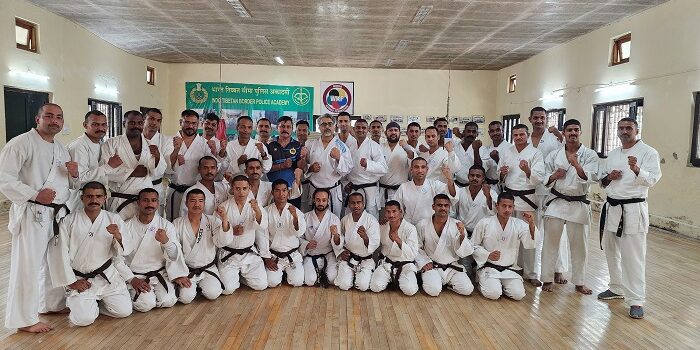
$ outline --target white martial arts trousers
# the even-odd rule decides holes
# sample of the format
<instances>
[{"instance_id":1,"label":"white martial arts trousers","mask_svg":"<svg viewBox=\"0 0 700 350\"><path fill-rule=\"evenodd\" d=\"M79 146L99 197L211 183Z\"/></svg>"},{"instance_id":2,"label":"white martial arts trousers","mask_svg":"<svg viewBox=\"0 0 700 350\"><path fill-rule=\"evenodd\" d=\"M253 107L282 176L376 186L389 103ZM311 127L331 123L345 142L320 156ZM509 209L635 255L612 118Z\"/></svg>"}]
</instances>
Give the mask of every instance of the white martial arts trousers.
<instances>
[{"instance_id":1,"label":"white martial arts trousers","mask_svg":"<svg viewBox=\"0 0 700 350\"><path fill-rule=\"evenodd\" d=\"M277 263L277 271L266 270L267 278L267 287L275 287L281 284L283 278L283 274L286 274L287 283L296 287L303 285L304 281L304 268L301 254L297 251L295 251L289 256L293 259L291 264L287 258L278 258Z\"/></svg>"},{"instance_id":2,"label":"white martial arts trousers","mask_svg":"<svg viewBox=\"0 0 700 350\"><path fill-rule=\"evenodd\" d=\"M352 287L355 286L358 290L365 291L369 288L372 274L375 268L375 262L371 257L366 259L365 259L358 263L355 259L349 258L350 261L341 261L338 264L338 272L335 281L336 286L343 290L348 290ZM352 263L352 267L348 262Z\"/></svg>"},{"instance_id":3,"label":"white martial arts trousers","mask_svg":"<svg viewBox=\"0 0 700 350\"><path fill-rule=\"evenodd\" d=\"M325 269L326 276L329 284L333 284L338 275L338 263L333 251L325 254L325 261L327 265L324 264L324 259L320 257L316 258L316 264L320 270ZM303 258L304 278L304 283L308 286L314 286L318 280L318 275L316 271L316 266L314 266L313 259L310 255Z\"/></svg>"},{"instance_id":4,"label":"white martial arts trousers","mask_svg":"<svg viewBox=\"0 0 700 350\"><path fill-rule=\"evenodd\" d=\"M156 277L150 277L148 281L151 288L150 292L140 292L135 301L134 298L136 291L129 282L127 285L131 298L133 301L133 308L140 312L146 312L151 310L156 307L163 308L173 307L177 301L177 297L175 291L175 287L168 277L166 273L161 272L166 282L168 290L160 283ZM144 276L137 276L137 278L141 278Z\"/></svg>"},{"instance_id":5,"label":"white martial arts trousers","mask_svg":"<svg viewBox=\"0 0 700 350\"><path fill-rule=\"evenodd\" d=\"M129 316L132 312L132 302L124 280L122 280L115 268L111 267L105 272L109 282L100 276L88 279L91 286L87 291L79 292L74 290L70 291L66 301L66 305L70 310L69 319L74 325L81 326L88 326L94 322L100 313L115 318L123 318Z\"/></svg>"},{"instance_id":6,"label":"white martial arts trousers","mask_svg":"<svg viewBox=\"0 0 700 350\"><path fill-rule=\"evenodd\" d=\"M570 249L570 253L572 261L572 283L577 286L584 286L588 252L588 248L587 244L589 233L589 226L553 217L546 217L544 220L544 239L542 255L542 282L554 282L554 277L556 266L561 262L559 258L566 254L560 254L565 249ZM559 241L568 236L568 243L566 247Z\"/></svg>"},{"instance_id":7,"label":"white martial arts trousers","mask_svg":"<svg viewBox=\"0 0 700 350\"><path fill-rule=\"evenodd\" d=\"M219 264L220 276L224 284L223 294L229 295L239 288L242 283L255 290L265 290L268 286L268 278L263 260L259 255L252 253L247 253L243 255L233 255L225 262Z\"/></svg>"},{"instance_id":8,"label":"white martial arts trousers","mask_svg":"<svg viewBox=\"0 0 700 350\"><path fill-rule=\"evenodd\" d=\"M416 273L417 267L412 263L403 265L401 273L398 277L398 282L400 290L406 295L410 296L416 294L418 290L418 286L417 282ZM391 282L392 268L391 263L381 262L372 275L370 285L370 289L374 292L380 292L386 289ZM395 274L397 270L393 269Z\"/></svg>"},{"instance_id":9,"label":"white martial arts trousers","mask_svg":"<svg viewBox=\"0 0 700 350\"><path fill-rule=\"evenodd\" d=\"M625 296L625 303L628 307L635 305L643 306L645 299L645 269L646 247L646 233L630 234L624 234L620 237L617 237L615 232L605 230L603 238L603 248L605 252L610 277L609 288L613 293Z\"/></svg>"},{"instance_id":10,"label":"white martial arts trousers","mask_svg":"<svg viewBox=\"0 0 700 350\"><path fill-rule=\"evenodd\" d=\"M434 268L424 272L422 272L422 286L424 291L431 296L438 296L445 285L451 290L461 295L470 295L473 291L474 287L466 272L461 271L461 272L451 268L444 269L440 268ZM452 262L456 266L461 266L456 262Z\"/></svg>"},{"instance_id":11,"label":"white martial arts trousers","mask_svg":"<svg viewBox=\"0 0 700 350\"><path fill-rule=\"evenodd\" d=\"M217 298L221 295L223 290L221 286L221 282L217 278L206 272L202 272L200 275L196 275L190 278L191 284L190 288L179 288L178 293L178 301L184 304L188 304L192 302L196 296L198 286L202 295L209 300L213 300ZM206 269L221 278L220 272L215 265Z\"/></svg>"}]
</instances>

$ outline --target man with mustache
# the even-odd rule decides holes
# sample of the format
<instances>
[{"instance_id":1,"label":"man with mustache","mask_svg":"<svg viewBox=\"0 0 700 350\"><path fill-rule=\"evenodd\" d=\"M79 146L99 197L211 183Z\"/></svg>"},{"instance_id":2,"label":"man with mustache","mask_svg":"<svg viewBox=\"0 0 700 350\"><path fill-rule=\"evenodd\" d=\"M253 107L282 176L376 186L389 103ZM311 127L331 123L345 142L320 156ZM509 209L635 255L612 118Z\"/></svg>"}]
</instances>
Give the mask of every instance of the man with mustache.
<instances>
[{"instance_id":1,"label":"man with mustache","mask_svg":"<svg viewBox=\"0 0 700 350\"><path fill-rule=\"evenodd\" d=\"M344 290L348 290L353 286L361 291L366 291L369 287L372 274L375 268L375 262L372 255L380 244L379 224L376 218L364 210L364 199L362 193L356 192L348 196L349 207L350 212L341 221L341 231L344 249L338 256L339 265L335 285Z\"/></svg>"},{"instance_id":2,"label":"man with mustache","mask_svg":"<svg viewBox=\"0 0 700 350\"><path fill-rule=\"evenodd\" d=\"M546 169L545 184L550 189L551 193L546 203L546 210L543 214L544 218L544 243L542 253L542 291L553 291L553 282L556 282L555 264L562 248L570 249L572 261L572 278L578 292L588 295L593 292L585 286L585 276L588 248L587 243L589 234L591 211L590 202L587 198L591 185L597 182L598 164L598 156L596 152L582 145L580 141L581 125L578 120L572 119L564 123L565 146L550 153L545 162ZM565 232L568 237L569 244L563 247L560 243L560 239Z\"/></svg>"},{"instance_id":3,"label":"man with mustache","mask_svg":"<svg viewBox=\"0 0 700 350\"><path fill-rule=\"evenodd\" d=\"M481 295L489 299L496 300L503 294L512 299L517 300L523 299L526 294L522 278L519 273L520 269L515 266L521 245L527 249L534 250L536 236L540 234L535 226L535 217L531 212L523 215L524 221L513 216L515 198L511 193L505 192L499 195L496 204L496 215L484 218L476 225L472 238L474 249L473 257L477 264L477 273Z\"/></svg>"},{"instance_id":4,"label":"man with mustache","mask_svg":"<svg viewBox=\"0 0 700 350\"><path fill-rule=\"evenodd\" d=\"M309 122L305 120L298 120L296 123L296 132L297 138L302 147L305 146L306 143L308 139L309 133Z\"/></svg>"},{"instance_id":5,"label":"man with mustache","mask_svg":"<svg viewBox=\"0 0 700 350\"><path fill-rule=\"evenodd\" d=\"M383 126L381 121L377 120L373 120L369 125L370 137L372 140L378 144L383 144L382 139L382 132Z\"/></svg>"},{"instance_id":6,"label":"man with mustache","mask_svg":"<svg viewBox=\"0 0 700 350\"><path fill-rule=\"evenodd\" d=\"M644 318L643 305L645 301L645 279L646 239L649 227L649 219L647 198L649 189L661 179L660 159L657 151L637 138L639 126L636 120L631 118L622 118L617 125L617 132L622 146L609 152L607 160L601 170L601 178L600 183L607 195L606 202L601 210L601 246L605 251L610 278L609 289L597 295L599 300L625 299L625 304L630 307L629 316L636 319Z\"/></svg>"},{"instance_id":7,"label":"man with mustache","mask_svg":"<svg viewBox=\"0 0 700 350\"><path fill-rule=\"evenodd\" d=\"M170 137L164 136L160 131L163 118L160 110L156 108L150 108L144 113L145 123L143 134L147 141L150 149L156 149L162 155L167 156L172 153L173 144ZM165 169L155 171L152 176L153 178L152 184L159 194L159 201L160 205L159 214L164 216L167 189L163 180L164 177L170 175L170 170L167 166Z\"/></svg>"},{"instance_id":8,"label":"man with mustache","mask_svg":"<svg viewBox=\"0 0 700 350\"><path fill-rule=\"evenodd\" d=\"M470 295L473 290L473 286L463 267L458 264L458 260L472 254L474 250L470 241L463 223L459 221L449 217L451 206L451 200L446 194L437 194L432 200L434 213L431 217L422 220L416 226L418 239L418 252L416 258L416 264L420 269L421 273L423 290L430 296L439 296L444 286L461 295Z\"/></svg>"},{"instance_id":9,"label":"man with mustache","mask_svg":"<svg viewBox=\"0 0 700 350\"><path fill-rule=\"evenodd\" d=\"M256 127L257 133L256 137L256 141L261 143L266 146L271 140L271 123L269 119L263 117L257 120Z\"/></svg>"},{"instance_id":10,"label":"man with mustache","mask_svg":"<svg viewBox=\"0 0 700 350\"><path fill-rule=\"evenodd\" d=\"M80 186L92 181L98 181L106 186L108 182L107 178L107 174L115 171L123 163L118 155L114 155L104 164L100 166L101 147L108 128L108 124L107 117L100 111L94 110L86 113L83 124L85 131L83 134L66 146L70 155L78 164L79 176L80 180L78 185ZM82 204L80 197L80 190L71 190L70 200L68 205L72 209L79 208Z\"/></svg>"},{"instance_id":11,"label":"man with mustache","mask_svg":"<svg viewBox=\"0 0 700 350\"><path fill-rule=\"evenodd\" d=\"M528 139L528 143L542 152L543 158L546 160L549 154L556 150L561 150L563 138L561 133L554 125L546 129L547 119L547 110L538 106L531 109L529 118L528 119L532 126L532 132ZM555 269L554 277L554 281L559 284L565 284L568 282L564 277L564 273L568 271L569 257L569 249L568 236L565 234L561 236L560 247ZM536 194L539 206L544 209L549 193L544 181L536 187ZM543 225L544 221L541 217L544 213L541 209L538 213L540 217L537 218L537 222ZM540 227L543 232L546 232L546 228Z\"/></svg>"},{"instance_id":12,"label":"man with mustache","mask_svg":"<svg viewBox=\"0 0 700 350\"><path fill-rule=\"evenodd\" d=\"M245 171L245 164L247 159L256 158L261 162L263 175L270 171L272 164L272 160L268 153L264 144L251 138L253 123L252 119L248 116L242 116L238 118L236 127L238 135L237 139L228 144L226 151L229 167L228 171L235 175L243 174Z\"/></svg>"},{"instance_id":13,"label":"man with mustache","mask_svg":"<svg viewBox=\"0 0 700 350\"><path fill-rule=\"evenodd\" d=\"M304 268L304 280L306 285L311 286L318 284L325 288L336 279L338 270L337 256L342 252L343 242L340 233L340 219L328 209L329 205L330 194L328 190L319 189L313 193L314 209L304 214L307 225L304 235L300 239L300 250L304 256L303 262Z\"/></svg>"},{"instance_id":14,"label":"man with mustache","mask_svg":"<svg viewBox=\"0 0 700 350\"><path fill-rule=\"evenodd\" d=\"M418 238L415 226L403 219L401 205L396 201L392 200L386 203L384 218L387 222L380 227L381 258L371 278L370 287L373 292L380 292L384 290L390 285L397 287L406 295L411 296L419 291L416 276L417 269L414 263L418 253Z\"/></svg>"},{"instance_id":15,"label":"man with mustache","mask_svg":"<svg viewBox=\"0 0 700 350\"><path fill-rule=\"evenodd\" d=\"M127 221L125 235L129 235L132 242L131 249L115 260L115 265L121 276L126 282L133 304L133 308L140 312L146 312L156 307L172 307L177 301L173 280L187 276L189 272L181 248L174 225L159 215L157 210L160 208L158 192L152 188L147 188L140 191L138 202L139 211L137 215Z\"/></svg>"},{"instance_id":16,"label":"man with mustache","mask_svg":"<svg viewBox=\"0 0 700 350\"><path fill-rule=\"evenodd\" d=\"M144 122L141 112L131 110L124 113L124 134L109 139L101 145L102 155L100 164L104 165L117 154L123 162L115 171L107 175L111 196L108 202L108 209L112 212L118 213L123 220L133 217L137 212L136 201L140 190L152 187L155 175L163 173L167 163L156 147L150 147L142 133Z\"/></svg>"},{"instance_id":17,"label":"man with mustache","mask_svg":"<svg viewBox=\"0 0 700 350\"><path fill-rule=\"evenodd\" d=\"M198 189L194 189L185 196L188 209L188 215L179 217L173 222L186 264L189 272L187 276L177 278L173 280L177 289L178 301L184 304L192 303L198 292L210 301L218 298L222 293L224 286L218 265L217 249L229 243L233 236L233 231L228 219L226 209L222 206L218 207L215 215L204 215L205 197L204 192Z\"/></svg>"},{"instance_id":18,"label":"man with mustache","mask_svg":"<svg viewBox=\"0 0 700 350\"><path fill-rule=\"evenodd\" d=\"M346 175L347 184L344 189L346 194L359 191L362 193L365 200L364 210L377 219L379 216L379 202L377 180L388 172L388 167L384 158L380 145L367 137L368 125L365 119L360 119L356 121L354 128L358 146L350 151L354 165L350 173Z\"/></svg>"},{"instance_id":19,"label":"man with mustache","mask_svg":"<svg viewBox=\"0 0 700 350\"><path fill-rule=\"evenodd\" d=\"M428 146L426 147L422 145L419 147L421 150L418 155L423 158L428 162L428 171L427 178L447 184L448 178L452 180L454 172L462 166L454 151L454 144L451 140L444 142L444 146L440 146L439 142L441 137L438 131L435 127L431 126L425 129L425 139ZM440 170L444 167L448 167L450 172L445 174Z\"/></svg>"},{"instance_id":20,"label":"man with mustache","mask_svg":"<svg viewBox=\"0 0 700 350\"><path fill-rule=\"evenodd\" d=\"M407 139L407 143L412 149L416 157L418 152L419 146L419 139L421 135L422 131L420 124L416 122L412 122L408 124L406 132Z\"/></svg>"},{"instance_id":21,"label":"man with mustache","mask_svg":"<svg viewBox=\"0 0 700 350\"><path fill-rule=\"evenodd\" d=\"M126 234L125 222L116 214L101 209L106 197L106 187L98 182L89 182L83 187L81 197L83 208L65 217L60 223L60 232L56 244L49 244L48 259L53 285L57 287L67 287L66 305L70 310L69 319L75 326L87 326L93 323L100 313L117 318L128 317L132 312L132 304L126 284L113 264L113 259L118 258L134 248L130 235Z\"/></svg>"},{"instance_id":22,"label":"man with mustache","mask_svg":"<svg viewBox=\"0 0 700 350\"><path fill-rule=\"evenodd\" d=\"M499 177L498 175L500 154L507 152L514 146L503 138L503 124L499 121L493 121L489 123L488 129L488 133L491 140L492 144L488 146L484 146L480 147L480 156L482 160L482 165L486 171L486 183L492 186L499 184ZM501 192L497 186L493 188L498 192Z\"/></svg>"},{"instance_id":23,"label":"man with mustache","mask_svg":"<svg viewBox=\"0 0 700 350\"><path fill-rule=\"evenodd\" d=\"M445 166L440 169L448 180L447 184L427 178L428 168L428 163L423 157L416 157L411 162L411 175L412 179L402 184L394 195L393 199L399 202L402 207L403 217L412 224L416 225L423 219L430 218L433 213L433 209L428 205L437 194L447 194L453 205L457 203L457 192L451 176L451 172L449 168Z\"/></svg>"},{"instance_id":24,"label":"man with mustache","mask_svg":"<svg viewBox=\"0 0 700 350\"><path fill-rule=\"evenodd\" d=\"M295 186L295 169L305 169L308 150L291 137L293 129L293 120L289 116L284 116L278 119L277 124L279 135L276 140L272 140L268 143L267 148L272 158L272 166L270 170L267 174L268 181L273 182L279 179L283 180L287 183L289 188ZM295 193L289 200L297 208L301 206L301 196L295 196L299 193Z\"/></svg>"},{"instance_id":25,"label":"man with mustache","mask_svg":"<svg viewBox=\"0 0 700 350\"><path fill-rule=\"evenodd\" d=\"M448 122L447 118L443 117L439 117L433 122L433 126L437 130L438 136L438 145L442 148L445 144L445 139L447 132L449 129Z\"/></svg>"},{"instance_id":26,"label":"man with mustache","mask_svg":"<svg viewBox=\"0 0 700 350\"><path fill-rule=\"evenodd\" d=\"M318 124L321 135L319 139L309 142L308 149L308 166L307 175L310 181L311 186L314 190L319 189L326 189L332 194L329 202L331 211L336 215L340 215L342 208L342 190L340 186L340 179L351 171L353 164L350 148L337 137L334 132L335 128L335 122L330 115L326 114L318 119Z\"/></svg>"},{"instance_id":27,"label":"man with mustache","mask_svg":"<svg viewBox=\"0 0 700 350\"><path fill-rule=\"evenodd\" d=\"M357 148L357 143L354 135L354 131L351 122L351 115L347 112L341 112L337 115L338 137L347 147L352 148Z\"/></svg>"},{"instance_id":28,"label":"man with mustache","mask_svg":"<svg viewBox=\"0 0 700 350\"><path fill-rule=\"evenodd\" d=\"M212 149L216 149L216 152L213 152L221 162L218 173L216 177L216 181L222 181L224 172L230 167L227 161L228 158L226 152L228 142L226 138L220 140L215 136L220 122L222 122L219 117L215 113L211 112L204 115L203 126L204 131L202 135L210 148Z\"/></svg>"},{"instance_id":29,"label":"man with mustache","mask_svg":"<svg viewBox=\"0 0 700 350\"><path fill-rule=\"evenodd\" d=\"M216 158L209 156L204 156L199 160L198 167L200 178L196 183L185 191L182 202L180 206L180 216L185 216L187 213L187 207L185 201L186 194L193 189L201 189L205 194L205 204L204 213L207 215L214 215L216 208L227 200L229 197L230 184L227 182L215 181L219 167Z\"/></svg>"},{"instance_id":30,"label":"man with mustache","mask_svg":"<svg viewBox=\"0 0 700 350\"><path fill-rule=\"evenodd\" d=\"M499 152L499 172L503 187L503 191L512 193L515 198L515 216L523 219L523 213L531 213L537 222L539 206L537 202L536 187L544 180L545 172L544 162L541 152L527 142L529 131L527 126L523 124L518 124L513 127L512 132L514 147L504 152ZM518 256L519 264L523 269L523 277L536 287L540 286L539 276L540 258L542 243L540 238L536 243L536 249L529 249L523 246Z\"/></svg>"},{"instance_id":31,"label":"man with mustache","mask_svg":"<svg viewBox=\"0 0 700 350\"><path fill-rule=\"evenodd\" d=\"M12 202L9 212L9 220L8 229L11 234L11 255L7 294L5 328L17 328L21 331L35 333L46 332L54 328L48 324L39 320L39 313L57 312L65 309L65 293L63 288L52 288L46 260L47 247L51 238L58 233L58 219L68 214L67 208L64 204L69 198L69 188L76 188L76 183L79 178L78 164L70 159L70 155L65 148L55 137L63 128L64 119L61 107L55 104L49 103L40 107L35 118L37 127L8 141L0 153L0 192Z\"/></svg>"},{"instance_id":32,"label":"man with mustache","mask_svg":"<svg viewBox=\"0 0 700 350\"><path fill-rule=\"evenodd\" d=\"M168 210L167 208L168 219L172 221L180 215L180 208L184 192L197 181L199 160L205 156L217 157L219 151L215 143L209 143L201 136L197 134L197 129L199 125L199 114L192 110L186 110L181 113L180 123L181 129L172 139L173 149L168 157L169 165L173 172L172 179L169 185L168 198Z\"/></svg>"},{"instance_id":33,"label":"man with mustache","mask_svg":"<svg viewBox=\"0 0 700 350\"><path fill-rule=\"evenodd\" d=\"M398 187L409 179L409 175L410 163L414 156L413 148L408 145L406 140L400 139L401 133L399 123L391 122L387 125L385 133L387 142L381 145L381 149L388 169L387 173L380 177L378 182L379 186L379 192L378 196L381 209L390 198L393 198Z\"/></svg>"},{"instance_id":34,"label":"man with mustache","mask_svg":"<svg viewBox=\"0 0 700 350\"><path fill-rule=\"evenodd\" d=\"M482 146L481 140L477 140L478 132L478 124L474 122L469 122L464 125L464 130L461 134L462 138L460 143L454 149L457 158L461 166L455 172L455 184L461 188L468 187L470 182L469 177L469 171L473 165L477 165L482 166L482 162L480 154L480 150Z\"/></svg>"},{"instance_id":35,"label":"man with mustache","mask_svg":"<svg viewBox=\"0 0 700 350\"><path fill-rule=\"evenodd\" d=\"M311 197L312 193L310 193L310 182L307 177L304 170L304 172L302 175L301 182L302 186L301 191L301 206L299 207L304 213L312 209L312 203L313 199ZM299 120L296 124L296 134L300 145L304 148L308 139L309 133L309 122L305 120ZM308 147L307 149L307 160L308 158ZM305 167L300 169L305 170Z\"/></svg>"}]
</instances>

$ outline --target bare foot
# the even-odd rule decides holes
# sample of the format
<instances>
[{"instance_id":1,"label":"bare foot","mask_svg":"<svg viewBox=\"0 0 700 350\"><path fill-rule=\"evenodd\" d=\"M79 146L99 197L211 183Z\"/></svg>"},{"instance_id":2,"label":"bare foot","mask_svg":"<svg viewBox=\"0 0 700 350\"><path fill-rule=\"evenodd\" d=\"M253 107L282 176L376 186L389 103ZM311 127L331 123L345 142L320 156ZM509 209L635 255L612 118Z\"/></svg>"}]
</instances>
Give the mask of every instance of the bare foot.
<instances>
[{"instance_id":1,"label":"bare foot","mask_svg":"<svg viewBox=\"0 0 700 350\"><path fill-rule=\"evenodd\" d=\"M551 282L546 282L542 284L542 289L543 291L552 292L553 290L553 283Z\"/></svg>"},{"instance_id":2,"label":"bare foot","mask_svg":"<svg viewBox=\"0 0 700 350\"><path fill-rule=\"evenodd\" d=\"M17 329L20 331L31 333L42 333L47 332L53 329L53 327L47 324L42 322L39 322L31 326L25 327L24 327Z\"/></svg>"},{"instance_id":3,"label":"bare foot","mask_svg":"<svg viewBox=\"0 0 700 350\"><path fill-rule=\"evenodd\" d=\"M579 285L581 286L576 286L576 291L585 295L589 295L592 294L592 290L588 288L584 285Z\"/></svg>"},{"instance_id":4,"label":"bare foot","mask_svg":"<svg viewBox=\"0 0 700 350\"><path fill-rule=\"evenodd\" d=\"M531 284L536 287L538 287L542 286L542 283L537 279L528 279L527 281Z\"/></svg>"},{"instance_id":5,"label":"bare foot","mask_svg":"<svg viewBox=\"0 0 700 350\"><path fill-rule=\"evenodd\" d=\"M66 314L70 313L70 309L67 307L63 309L58 311L52 311L40 313L42 315L49 315L62 314Z\"/></svg>"},{"instance_id":6,"label":"bare foot","mask_svg":"<svg viewBox=\"0 0 700 350\"><path fill-rule=\"evenodd\" d=\"M569 282L564 278L564 274L559 272L555 272L554 277L554 281L558 284L566 284Z\"/></svg>"}]
</instances>

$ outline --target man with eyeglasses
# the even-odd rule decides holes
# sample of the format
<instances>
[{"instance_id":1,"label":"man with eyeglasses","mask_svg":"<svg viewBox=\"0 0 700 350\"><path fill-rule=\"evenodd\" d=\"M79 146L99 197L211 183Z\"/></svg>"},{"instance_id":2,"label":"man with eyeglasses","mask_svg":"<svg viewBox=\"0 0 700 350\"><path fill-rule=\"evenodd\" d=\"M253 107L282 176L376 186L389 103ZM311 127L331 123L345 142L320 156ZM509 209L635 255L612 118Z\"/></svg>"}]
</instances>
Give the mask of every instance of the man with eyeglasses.
<instances>
[{"instance_id":1,"label":"man with eyeglasses","mask_svg":"<svg viewBox=\"0 0 700 350\"><path fill-rule=\"evenodd\" d=\"M308 143L308 166L307 175L313 189L325 189L329 191L331 195L329 201L331 210L336 216L340 216L342 208L342 189L340 185L340 179L351 171L353 164L349 147L339 139L335 134L335 122L329 114L325 114L318 120L321 137Z\"/></svg>"}]
</instances>

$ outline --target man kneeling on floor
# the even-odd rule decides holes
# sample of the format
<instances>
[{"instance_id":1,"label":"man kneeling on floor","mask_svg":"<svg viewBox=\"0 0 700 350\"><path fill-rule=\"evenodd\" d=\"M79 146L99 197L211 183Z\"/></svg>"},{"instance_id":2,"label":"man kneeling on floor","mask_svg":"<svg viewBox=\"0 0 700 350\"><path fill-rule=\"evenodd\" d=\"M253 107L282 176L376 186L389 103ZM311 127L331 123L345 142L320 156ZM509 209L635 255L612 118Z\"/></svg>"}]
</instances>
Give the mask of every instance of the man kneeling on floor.
<instances>
[{"instance_id":1,"label":"man kneeling on floor","mask_svg":"<svg viewBox=\"0 0 700 350\"><path fill-rule=\"evenodd\" d=\"M417 266L421 266L423 290L430 296L438 296L445 285L456 293L463 295L470 295L473 290L473 286L463 267L457 262L461 258L465 258L473 253L473 248L463 223L449 216L451 205L450 198L444 194L438 194L433 199L433 205L434 215L419 222L417 226L419 252L416 258Z\"/></svg>"},{"instance_id":2,"label":"man kneeling on floor","mask_svg":"<svg viewBox=\"0 0 700 350\"><path fill-rule=\"evenodd\" d=\"M67 286L68 292L66 303L70 309L69 320L77 326L87 326L93 323L100 313L117 318L128 317L132 312L132 303L125 282L112 264L112 259L123 254L125 249L129 249L131 243L127 237L122 235L125 230L125 224L119 215L101 209L106 199L106 190L103 184L96 182L89 182L83 187L81 198L84 208L70 214L63 219L60 225L59 235L49 243L49 264L52 283L56 286Z\"/></svg>"},{"instance_id":3,"label":"man kneeling on floor","mask_svg":"<svg viewBox=\"0 0 700 350\"><path fill-rule=\"evenodd\" d=\"M115 259L115 265L124 280L128 282L128 287L133 303L134 309L141 312L146 312L156 307L171 307L177 302L177 298L172 280L187 276L189 272L179 243L174 225L158 214L159 205L159 192L153 188L145 188L138 193L138 214L126 222L126 230L125 235L129 235L133 250L124 252L126 256Z\"/></svg>"},{"instance_id":4,"label":"man kneeling on floor","mask_svg":"<svg viewBox=\"0 0 700 350\"><path fill-rule=\"evenodd\" d=\"M514 208L514 196L507 192L499 194L496 206L496 215L485 218L478 222L472 236L472 242L474 246L474 258L478 266L477 275L481 293L486 298L496 300L503 294L515 300L521 300L526 295L521 275L512 266L516 263L520 244L526 249L534 249L536 232L535 219L533 213L523 213L523 217L526 218L527 222L512 216Z\"/></svg>"},{"instance_id":5,"label":"man kneeling on floor","mask_svg":"<svg viewBox=\"0 0 700 350\"><path fill-rule=\"evenodd\" d=\"M341 221L341 227L344 243L344 250L338 257L339 262L338 273L334 283L342 290L348 290L354 285L358 290L365 291L369 288L371 278L375 265L372 255L379 246L380 242L379 231L379 224L377 219L364 210L364 196L358 192L348 195L349 206L351 213L347 214Z\"/></svg>"}]
</instances>

